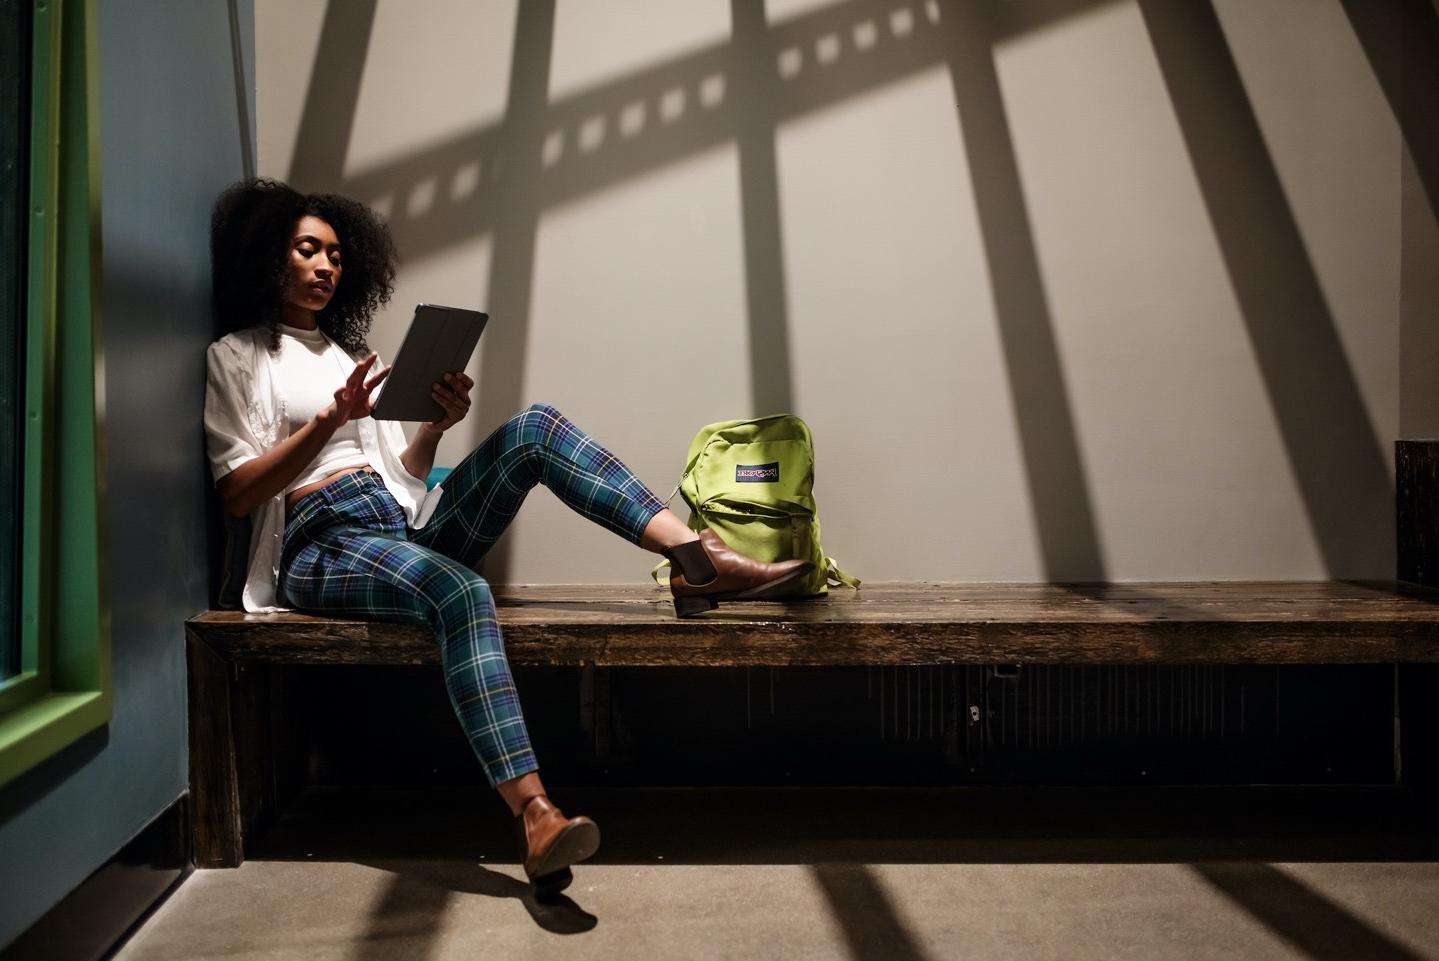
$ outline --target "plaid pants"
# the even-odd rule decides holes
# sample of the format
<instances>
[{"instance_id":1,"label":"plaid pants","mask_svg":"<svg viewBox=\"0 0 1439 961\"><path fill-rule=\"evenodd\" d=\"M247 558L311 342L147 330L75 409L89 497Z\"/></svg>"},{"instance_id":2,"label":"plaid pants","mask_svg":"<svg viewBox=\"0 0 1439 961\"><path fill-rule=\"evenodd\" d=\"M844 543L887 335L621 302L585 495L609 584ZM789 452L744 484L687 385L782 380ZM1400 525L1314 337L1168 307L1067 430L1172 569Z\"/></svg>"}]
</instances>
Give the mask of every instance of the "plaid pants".
<instances>
[{"instance_id":1,"label":"plaid pants","mask_svg":"<svg viewBox=\"0 0 1439 961\"><path fill-rule=\"evenodd\" d=\"M504 647L489 584L471 569L510 524L528 492L538 483L545 484L569 507L637 545L651 518L664 506L624 464L551 406L536 404L509 419L464 459L445 481L445 493L428 525L417 531L409 528L403 511L375 473L351 473L302 498L290 511L284 537L280 571L280 594L299 610L423 624L435 632L451 704L492 786L537 769Z\"/></svg>"}]
</instances>

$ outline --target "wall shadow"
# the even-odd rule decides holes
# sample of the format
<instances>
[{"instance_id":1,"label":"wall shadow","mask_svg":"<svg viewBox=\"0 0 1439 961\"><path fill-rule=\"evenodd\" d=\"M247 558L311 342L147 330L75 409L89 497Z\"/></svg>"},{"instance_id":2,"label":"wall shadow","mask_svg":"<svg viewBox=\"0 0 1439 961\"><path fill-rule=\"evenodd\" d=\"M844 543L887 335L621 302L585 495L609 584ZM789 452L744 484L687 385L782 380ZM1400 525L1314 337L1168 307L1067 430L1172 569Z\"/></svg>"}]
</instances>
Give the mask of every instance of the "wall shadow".
<instances>
[{"instance_id":1,"label":"wall shadow","mask_svg":"<svg viewBox=\"0 0 1439 961\"><path fill-rule=\"evenodd\" d=\"M84 734L65 747L14 778L0 794L0 828L7 826L16 818L33 808L63 786L73 775L82 770L108 747L110 740L110 723Z\"/></svg>"},{"instance_id":2,"label":"wall shadow","mask_svg":"<svg viewBox=\"0 0 1439 961\"><path fill-rule=\"evenodd\" d=\"M768 91L777 78L774 67L777 52L767 31L764 0L731 0L733 61L729 72L735 82L735 100L747 107L734 113L735 131L738 152L753 416L795 411L792 380L787 293L775 135L776 127Z\"/></svg>"},{"instance_id":3,"label":"wall shadow","mask_svg":"<svg viewBox=\"0 0 1439 961\"><path fill-rule=\"evenodd\" d=\"M1340 0L1345 13L1397 121L1433 213L1439 218L1439 13L1429 0L1399 0L1380 4L1369 0Z\"/></svg>"},{"instance_id":4,"label":"wall shadow","mask_svg":"<svg viewBox=\"0 0 1439 961\"><path fill-rule=\"evenodd\" d=\"M377 0L329 0L306 92L303 110L286 178L291 185L305 192L342 191L340 183L353 130L363 72L374 22Z\"/></svg>"},{"instance_id":5,"label":"wall shadow","mask_svg":"<svg viewBox=\"0 0 1439 961\"><path fill-rule=\"evenodd\" d=\"M991 281L1046 578L1058 582L1100 582L1108 573L993 55L994 42L1112 2L1108 0L1060 0L1019 6L974 0L938 3L844 0L789 19L766 24L762 0L732 0L734 37L551 101L547 89L555 11L552 1L519 5L506 117L415 154L342 176L375 0L329 5L289 177L299 185L338 190L369 202L385 201L401 252L418 257L489 232L493 237L488 309L496 319L484 356L478 408L497 422L517 410L522 399L539 217L545 212L730 142L738 147L755 413L794 407L775 137L776 126L939 65L951 75ZM1204 196L1326 568L1335 578L1393 562L1392 485L1354 377L1215 14L1207 5L1143 2L1140 6ZM503 538L483 563L485 576L502 584L509 570L509 545Z\"/></svg>"},{"instance_id":6,"label":"wall shadow","mask_svg":"<svg viewBox=\"0 0 1439 961\"><path fill-rule=\"evenodd\" d=\"M1215 11L1209 4L1137 0L1175 112L1285 447L1328 576L1339 578L1392 567L1394 561L1393 490L1385 460L1331 314Z\"/></svg>"},{"instance_id":7,"label":"wall shadow","mask_svg":"<svg viewBox=\"0 0 1439 961\"><path fill-rule=\"evenodd\" d=\"M989 18L990 4L981 0L957 0L943 8L951 44L948 60L991 284L1040 552L1048 581L1106 581L1108 574L1048 303L993 53L993 28Z\"/></svg>"},{"instance_id":8,"label":"wall shadow","mask_svg":"<svg viewBox=\"0 0 1439 961\"><path fill-rule=\"evenodd\" d=\"M773 62L757 61L755 50L731 41L716 43L546 103L533 121L545 131L542 155L529 182L535 204L549 211L738 140L751 105L741 102L735 91L763 92L770 126L818 111L945 62L940 35L919 2L888 4L873 0L844 0L803 15L767 25L763 45ZM420 256L495 230L499 199L489 189L472 189L496 163L512 164L503 121L469 130L423 151L349 173L338 186L345 193L367 201L392 199L390 220L409 255ZM437 199L431 204L407 202L433 189ZM736 77L738 63L752 76Z\"/></svg>"},{"instance_id":9,"label":"wall shadow","mask_svg":"<svg viewBox=\"0 0 1439 961\"><path fill-rule=\"evenodd\" d=\"M485 437L521 407L530 330L536 247L542 205L534 183L541 168L555 17L555 0L528 0L517 7L505 114L498 131L498 155L481 165L479 192L493 199L493 239L486 292L486 308L495 321L491 323L483 350L475 409L481 419L474 427L478 437ZM508 582L513 538L501 538L487 553L476 569L495 584Z\"/></svg>"},{"instance_id":10,"label":"wall shadow","mask_svg":"<svg viewBox=\"0 0 1439 961\"><path fill-rule=\"evenodd\" d=\"M242 154L242 168L245 179L255 177L255 156L248 90L253 88L253 84L247 76L244 43L237 0L228 0L229 32L231 47L239 141Z\"/></svg>"},{"instance_id":11,"label":"wall shadow","mask_svg":"<svg viewBox=\"0 0 1439 961\"><path fill-rule=\"evenodd\" d=\"M1191 864L1195 873L1260 923L1316 961L1351 961L1363 958L1372 961L1421 961L1425 957L1412 951L1333 901L1268 863L1206 863Z\"/></svg>"},{"instance_id":12,"label":"wall shadow","mask_svg":"<svg viewBox=\"0 0 1439 961\"><path fill-rule=\"evenodd\" d=\"M501 420L519 407L522 392L538 221L543 212L731 141L738 147L753 395L757 415L794 409L775 136L777 125L938 65L948 65L956 91L1000 321L1046 575L1050 580L1103 581L1107 573L1095 521L992 54L993 35L1037 28L1107 0L1073 0L1035 5L1019 15L971 0L955 5L845 0L790 19L767 24L762 0L732 0L733 38L549 103L546 94L554 5L520 5L506 117L421 153L357 172L341 181L339 190L371 202L386 201L401 250L416 257L488 231L494 237L488 308L497 321L486 347L478 408ZM308 123L314 98L307 100L305 132L315 143L298 145L291 176L339 173L353 115L353 100L373 17L342 18L331 4L315 72L352 90L327 126ZM480 566L487 579L503 584L509 572L509 542L502 538ZM440 195L437 202L411 203L424 192Z\"/></svg>"},{"instance_id":13,"label":"wall shadow","mask_svg":"<svg viewBox=\"0 0 1439 961\"><path fill-rule=\"evenodd\" d=\"M1092 11L1098 8L1113 5L1118 0L1027 0L1023 3L991 2L987 4L986 12L994 41L1000 42L1036 30L1050 27L1067 18Z\"/></svg>"}]
</instances>

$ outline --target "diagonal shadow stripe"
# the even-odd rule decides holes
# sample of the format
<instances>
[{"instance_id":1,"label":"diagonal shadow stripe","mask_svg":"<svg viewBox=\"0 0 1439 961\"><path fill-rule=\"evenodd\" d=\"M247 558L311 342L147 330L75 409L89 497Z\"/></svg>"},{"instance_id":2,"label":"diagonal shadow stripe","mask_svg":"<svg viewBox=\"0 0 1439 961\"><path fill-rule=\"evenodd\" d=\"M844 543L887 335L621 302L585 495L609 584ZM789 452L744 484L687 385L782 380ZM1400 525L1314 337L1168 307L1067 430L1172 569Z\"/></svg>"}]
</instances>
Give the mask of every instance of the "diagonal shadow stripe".
<instances>
[{"instance_id":1,"label":"diagonal shadow stripe","mask_svg":"<svg viewBox=\"0 0 1439 961\"><path fill-rule=\"evenodd\" d=\"M831 913L842 929L852 958L856 961L919 961L927 957L903 924L883 886L866 864L822 863L810 867L829 905Z\"/></svg>"},{"instance_id":2,"label":"diagonal shadow stripe","mask_svg":"<svg viewBox=\"0 0 1439 961\"><path fill-rule=\"evenodd\" d=\"M1215 11L1209 3L1138 0L1195 172L1309 519L1329 577L1342 578L1391 567L1394 562L1393 491L1386 463L1328 307Z\"/></svg>"},{"instance_id":3,"label":"diagonal shadow stripe","mask_svg":"<svg viewBox=\"0 0 1439 961\"><path fill-rule=\"evenodd\" d=\"M1274 933L1317 961L1422 961L1423 957L1373 927L1344 908L1268 863L1196 863L1189 865L1200 877Z\"/></svg>"},{"instance_id":4,"label":"diagonal shadow stripe","mask_svg":"<svg viewBox=\"0 0 1439 961\"><path fill-rule=\"evenodd\" d=\"M407 873L401 872L388 875L383 893L368 913L366 932L355 943L350 961L385 961L399 957L420 961L435 956L438 946L437 939L443 928L443 918L451 897L450 888L424 882Z\"/></svg>"},{"instance_id":5,"label":"diagonal shadow stripe","mask_svg":"<svg viewBox=\"0 0 1439 961\"><path fill-rule=\"evenodd\" d=\"M335 190L343 174L345 161L353 131L363 71L374 23L377 0L329 0L308 85L300 124L286 177L287 181L302 191Z\"/></svg>"},{"instance_id":6,"label":"diagonal shadow stripe","mask_svg":"<svg viewBox=\"0 0 1439 961\"><path fill-rule=\"evenodd\" d=\"M254 178L256 163L252 133L249 100L247 89L253 87L248 82L237 0L228 0L229 35L231 44L232 68L235 88L238 134L241 153L243 175L247 179Z\"/></svg>"},{"instance_id":7,"label":"diagonal shadow stripe","mask_svg":"<svg viewBox=\"0 0 1439 961\"><path fill-rule=\"evenodd\" d=\"M1429 0L1400 0L1396 3L1376 3L1371 0L1341 0L1343 8L1400 127L1403 136L1432 211L1439 217L1439 110L1434 109L1439 97L1439 13Z\"/></svg>"},{"instance_id":8,"label":"diagonal shadow stripe","mask_svg":"<svg viewBox=\"0 0 1439 961\"><path fill-rule=\"evenodd\" d=\"M1047 579L1054 581L1104 581L1108 575L1044 285L993 55L992 34L986 0L958 0L944 8L951 45L948 59L988 267L1039 545Z\"/></svg>"}]
</instances>

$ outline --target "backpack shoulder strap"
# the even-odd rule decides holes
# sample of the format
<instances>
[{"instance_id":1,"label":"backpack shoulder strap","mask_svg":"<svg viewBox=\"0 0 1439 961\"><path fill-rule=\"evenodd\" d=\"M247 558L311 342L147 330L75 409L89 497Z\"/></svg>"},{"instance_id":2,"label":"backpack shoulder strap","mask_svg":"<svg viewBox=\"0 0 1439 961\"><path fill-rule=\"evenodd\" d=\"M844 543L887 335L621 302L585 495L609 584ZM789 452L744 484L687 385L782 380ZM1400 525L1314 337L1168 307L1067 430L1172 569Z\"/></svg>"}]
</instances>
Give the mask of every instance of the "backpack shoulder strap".
<instances>
[{"instance_id":1,"label":"backpack shoulder strap","mask_svg":"<svg viewBox=\"0 0 1439 961\"><path fill-rule=\"evenodd\" d=\"M842 585L857 590L861 587L861 580L840 569L833 557L826 556L826 576L829 581L834 582L834 586Z\"/></svg>"}]
</instances>

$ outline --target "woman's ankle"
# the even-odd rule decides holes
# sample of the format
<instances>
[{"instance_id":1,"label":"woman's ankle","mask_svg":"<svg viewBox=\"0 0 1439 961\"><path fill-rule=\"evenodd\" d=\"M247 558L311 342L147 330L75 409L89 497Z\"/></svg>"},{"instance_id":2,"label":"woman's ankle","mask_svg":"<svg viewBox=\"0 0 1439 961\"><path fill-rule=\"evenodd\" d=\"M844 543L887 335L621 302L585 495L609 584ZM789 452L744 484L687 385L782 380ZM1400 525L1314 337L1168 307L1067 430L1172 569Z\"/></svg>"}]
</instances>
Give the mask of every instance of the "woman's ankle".
<instances>
[{"instance_id":1,"label":"woman's ankle","mask_svg":"<svg viewBox=\"0 0 1439 961\"><path fill-rule=\"evenodd\" d=\"M671 511L665 508L653 516L644 531L639 546L653 553L662 554L674 547L698 539L698 535L692 530Z\"/></svg>"},{"instance_id":2,"label":"woman's ankle","mask_svg":"<svg viewBox=\"0 0 1439 961\"><path fill-rule=\"evenodd\" d=\"M535 796L544 796L546 792L537 772L533 771L517 777L497 784L496 789L509 808L513 816L519 816L526 804Z\"/></svg>"}]
</instances>

